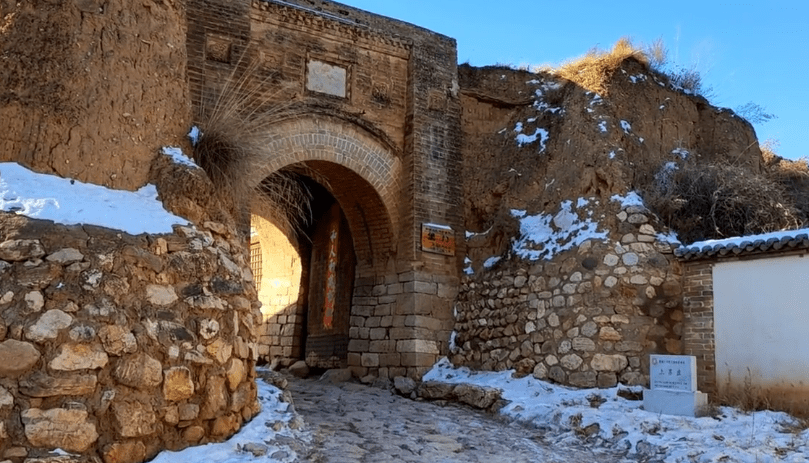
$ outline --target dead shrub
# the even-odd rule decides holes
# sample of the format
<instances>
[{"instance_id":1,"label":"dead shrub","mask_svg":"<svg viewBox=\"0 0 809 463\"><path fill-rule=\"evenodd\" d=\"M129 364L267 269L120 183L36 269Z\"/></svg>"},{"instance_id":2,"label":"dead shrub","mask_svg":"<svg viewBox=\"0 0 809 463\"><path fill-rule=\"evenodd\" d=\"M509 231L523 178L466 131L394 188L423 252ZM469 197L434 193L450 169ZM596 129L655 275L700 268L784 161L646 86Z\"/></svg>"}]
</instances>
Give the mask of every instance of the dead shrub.
<instances>
[{"instance_id":1,"label":"dead shrub","mask_svg":"<svg viewBox=\"0 0 809 463\"><path fill-rule=\"evenodd\" d=\"M803 216L782 185L763 175L754 173L743 167L731 165L697 165L693 162L680 166L661 169L642 190L647 204L668 226L676 231L683 242L688 243L708 239L717 239L755 234L800 227L804 223Z\"/></svg>"},{"instance_id":2,"label":"dead shrub","mask_svg":"<svg viewBox=\"0 0 809 463\"><path fill-rule=\"evenodd\" d=\"M225 76L219 86L213 85L209 86L201 104L197 118L199 125L199 136L194 145L194 159L207 174L221 197L230 199L242 226L249 226L249 208L258 200L266 203L261 209L282 229L290 230L303 219L308 218L311 195L297 178L297 174L290 171L276 171L271 173L258 185L249 185L242 180L253 172L264 170L272 159L273 153L268 151L271 126L279 121L279 116L288 106L273 102L278 91L268 94L266 90L275 75L271 73L264 78L256 77L262 75L257 60L251 59L249 50L245 50L229 75Z\"/></svg>"},{"instance_id":3,"label":"dead shrub","mask_svg":"<svg viewBox=\"0 0 809 463\"><path fill-rule=\"evenodd\" d=\"M787 196L800 212L804 224L809 223L809 158L805 157L795 160L786 159L776 154L777 141L767 139L761 146L762 155L765 175L771 180L781 185Z\"/></svg>"}]
</instances>

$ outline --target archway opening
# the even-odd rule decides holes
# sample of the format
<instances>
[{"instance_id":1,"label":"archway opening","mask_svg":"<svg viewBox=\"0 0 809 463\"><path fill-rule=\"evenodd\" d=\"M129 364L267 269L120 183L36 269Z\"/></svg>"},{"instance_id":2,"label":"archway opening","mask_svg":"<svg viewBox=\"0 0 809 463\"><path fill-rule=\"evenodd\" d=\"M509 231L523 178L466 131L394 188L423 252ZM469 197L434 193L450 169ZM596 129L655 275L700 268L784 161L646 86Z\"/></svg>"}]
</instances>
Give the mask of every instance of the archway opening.
<instances>
[{"instance_id":1,"label":"archway opening","mask_svg":"<svg viewBox=\"0 0 809 463\"><path fill-rule=\"evenodd\" d=\"M308 212L304 218L298 217L286 226L275 222L272 214L262 208L262 201L255 202L251 215L251 264L263 318L259 338L259 353L264 360L285 366L297 360L305 359L311 368L341 368L347 365L351 309L357 261L351 227L340 203L330 190L332 186L326 177L308 167L313 176L298 174L298 169L293 166L282 171L294 172L294 178L310 196ZM329 187L325 186L311 177L315 176Z\"/></svg>"}]
</instances>

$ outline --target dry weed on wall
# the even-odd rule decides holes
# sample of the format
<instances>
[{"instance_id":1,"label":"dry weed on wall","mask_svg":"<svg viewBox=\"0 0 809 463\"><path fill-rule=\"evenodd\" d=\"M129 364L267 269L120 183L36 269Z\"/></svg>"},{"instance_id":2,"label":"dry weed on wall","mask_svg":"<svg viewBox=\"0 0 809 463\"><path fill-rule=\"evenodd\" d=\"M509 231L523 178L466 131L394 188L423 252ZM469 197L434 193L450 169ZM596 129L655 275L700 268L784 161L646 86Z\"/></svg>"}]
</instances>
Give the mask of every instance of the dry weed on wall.
<instances>
[{"instance_id":1,"label":"dry weed on wall","mask_svg":"<svg viewBox=\"0 0 809 463\"><path fill-rule=\"evenodd\" d=\"M212 84L208 87L201 103L198 116L200 135L194 146L194 158L208 175L215 186L218 194L232 202L235 209L246 210L253 201L263 201L265 205L262 209L274 223L289 231L308 218L311 195L294 173L285 171L273 171L256 186L243 181L255 172L266 170L274 155L268 148L272 134L271 129L287 106L269 103L274 95L265 95L266 79L256 78L260 73L258 61L250 58L250 50L245 50L233 70L218 86ZM242 213L241 228L248 226L250 218L248 213Z\"/></svg>"},{"instance_id":2,"label":"dry weed on wall","mask_svg":"<svg viewBox=\"0 0 809 463\"><path fill-rule=\"evenodd\" d=\"M762 233L779 230L798 228L806 223L806 218L782 185L762 174L757 174L742 166L726 165L698 165L694 163L687 163L679 168L670 166L660 170L642 190L647 205L664 220L666 224L677 232L681 241L687 243L708 239L714 239Z\"/></svg>"}]
</instances>

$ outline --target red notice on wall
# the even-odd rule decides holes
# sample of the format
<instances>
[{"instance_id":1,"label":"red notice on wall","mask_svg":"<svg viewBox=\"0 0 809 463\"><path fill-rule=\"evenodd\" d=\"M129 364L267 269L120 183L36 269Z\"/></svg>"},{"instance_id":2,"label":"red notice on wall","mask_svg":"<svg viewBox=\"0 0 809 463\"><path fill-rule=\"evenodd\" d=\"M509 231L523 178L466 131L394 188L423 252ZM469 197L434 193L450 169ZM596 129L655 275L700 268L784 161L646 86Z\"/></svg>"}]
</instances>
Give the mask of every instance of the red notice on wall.
<instances>
[{"instance_id":1,"label":"red notice on wall","mask_svg":"<svg viewBox=\"0 0 809 463\"><path fill-rule=\"evenodd\" d=\"M455 256L455 234L451 227L435 224L426 223L422 225L422 250L424 251L451 256Z\"/></svg>"}]
</instances>

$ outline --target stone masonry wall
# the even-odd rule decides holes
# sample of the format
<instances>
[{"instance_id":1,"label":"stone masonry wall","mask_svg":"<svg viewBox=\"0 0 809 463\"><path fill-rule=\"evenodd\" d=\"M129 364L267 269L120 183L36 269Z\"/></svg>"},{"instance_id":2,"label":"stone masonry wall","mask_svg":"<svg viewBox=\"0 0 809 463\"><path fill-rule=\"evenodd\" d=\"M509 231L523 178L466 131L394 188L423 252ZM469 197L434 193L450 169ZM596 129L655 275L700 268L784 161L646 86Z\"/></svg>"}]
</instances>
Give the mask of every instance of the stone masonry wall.
<instances>
[{"instance_id":1,"label":"stone masonry wall","mask_svg":"<svg viewBox=\"0 0 809 463\"><path fill-rule=\"evenodd\" d=\"M370 374L384 378L403 376L420 379L442 355L448 351L448 340L453 324L450 311L442 307L455 299L459 282L457 278L412 271L386 278L358 278L355 282L355 289L350 323L348 364L355 376L360 377Z\"/></svg>"},{"instance_id":2,"label":"stone masonry wall","mask_svg":"<svg viewBox=\"0 0 809 463\"><path fill-rule=\"evenodd\" d=\"M684 315L681 301L680 264L673 256L671 246L657 239L657 231L650 222L651 215L644 207L630 206L617 212L611 239L587 241L548 260L529 262L517 260L497 268L464 278L456 306L456 320L451 359L454 364L485 370L502 370L514 368L520 374L580 387L611 387L620 382L631 385L648 384L648 355L654 353L680 354Z\"/></svg>"},{"instance_id":3,"label":"stone masonry wall","mask_svg":"<svg viewBox=\"0 0 809 463\"><path fill-rule=\"evenodd\" d=\"M254 367L257 356L255 327L260 318L243 245L232 227L208 221L203 229L176 226L173 234L136 236L92 226L65 226L0 212L0 459L35 458L56 447L86 457L99 457L106 462L141 462L162 450L225 439L258 412Z\"/></svg>"}]
</instances>

